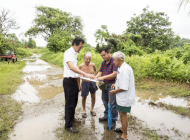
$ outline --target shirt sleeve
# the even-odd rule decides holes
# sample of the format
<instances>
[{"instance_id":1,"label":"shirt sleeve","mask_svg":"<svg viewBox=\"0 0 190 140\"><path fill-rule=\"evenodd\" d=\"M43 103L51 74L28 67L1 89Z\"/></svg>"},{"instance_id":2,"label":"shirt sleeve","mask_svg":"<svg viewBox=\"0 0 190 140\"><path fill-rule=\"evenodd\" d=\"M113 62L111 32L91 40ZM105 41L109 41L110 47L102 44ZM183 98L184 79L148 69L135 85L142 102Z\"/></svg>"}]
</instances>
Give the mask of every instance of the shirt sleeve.
<instances>
[{"instance_id":1,"label":"shirt sleeve","mask_svg":"<svg viewBox=\"0 0 190 140\"><path fill-rule=\"evenodd\" d=\"M118 70L118 66L117 68L113 62L113 71L117 71Z\"/></svg>"},{"instance_id":2,"label":"shirt sleeve","mask_svg":"<svg viewBox=\"0 0 190 140\"><path fill-rule=\"evenodd\" d=\"M74 62L73 55L71 53L67 52L65 52L64 57L66 63L70 61L73 62Z\"/></svg>"},{"instance_id":3,"label":"shirt sleeve","mask_svg":"<svg viewBox=\"0 0 190 140\"><path fill-rule=\"evenodd\" d=\"M127 70L123 70L120 75L119 80L118 78L119 82L119 88L123 90L128 90L129 88L130 79L129 72Z\"/></svg>"}]
</instances>

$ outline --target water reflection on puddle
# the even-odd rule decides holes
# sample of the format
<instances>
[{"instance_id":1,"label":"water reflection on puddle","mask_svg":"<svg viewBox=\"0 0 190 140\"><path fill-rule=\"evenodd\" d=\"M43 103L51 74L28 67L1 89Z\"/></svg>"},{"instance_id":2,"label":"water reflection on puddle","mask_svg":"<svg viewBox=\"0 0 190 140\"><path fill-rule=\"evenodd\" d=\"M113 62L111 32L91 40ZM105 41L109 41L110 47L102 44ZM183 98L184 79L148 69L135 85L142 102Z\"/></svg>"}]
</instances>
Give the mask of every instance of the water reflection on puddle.
<instances>
[{"instance_id":1,"label":"water reflection on puddle","mask_svg":"<svg viewBox=\"0 0 190 140\"><path fill-rule=\"evenodd\" d=\"M49 99L53 97L57 94L61 92L63 92L62 83L62 78L63 76L62 71L61 69L55 72L50 70L52 69L52 66L50 65L46 62L40 59L39 60L40 55L34 55L30 58L24 59L26 62L27 60L26 65L23 69L24 76L23 77L24 83L19 86L16 91L15 94L12 95L13 98L19 101L36 102L43 101Z\"/></svg>"},{"instance_id":2,"label":"water reflection on puddle","mask_svg":"<svg viewBox=\"0 0 190 140\"><path fill-rule=\"evenodd\" d=\"M10 139L13 140L52 140L56 139L54 132L52 132L57 126L58 128L59 113L55 113L51 114L47 114L43 115L33 118L26 119L18 124L16 126L14 132L10 135Z\"/></svg>"}]
</instances>

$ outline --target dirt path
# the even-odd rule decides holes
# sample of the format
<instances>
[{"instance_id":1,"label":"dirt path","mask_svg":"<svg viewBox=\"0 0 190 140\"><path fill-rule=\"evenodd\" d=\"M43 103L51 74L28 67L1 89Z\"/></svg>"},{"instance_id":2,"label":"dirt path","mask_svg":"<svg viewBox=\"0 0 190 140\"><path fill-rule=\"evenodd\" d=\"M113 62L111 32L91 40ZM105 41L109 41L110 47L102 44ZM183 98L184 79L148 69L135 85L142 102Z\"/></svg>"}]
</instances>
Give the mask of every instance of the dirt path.
<instances>
[{"instance_id":1,"label":"dirt path","mask_svg":"<svg viewBox=\"0 0 190 140\"><path fill-rule=\"evenodd\" d=\"M19 86L16 92L11 96L16 100L23 103L22 108L23 112L19 119L19 121L10 135L10 140L48 140L61 139L55 135L58 133L54 131L61 127L62 129L64 123L62 119L64 110L64 95L62 85L63 73L63 69L53 67L39 58L39 55L33 55L30 59L29 57L25 68L23 69L24 75L23 80L24 80L23 84ZM147 126L152 129L156 129L156 132L161 135L165 135L169 136L169 139L189 139L188 135L190 132L190 119L182 117L173 113L169 111L164 111L161 109L152 107L148 105L148 101L152 99L148 92L145 94L137 91L137 101L136 105L132 108L132 115L145 122L143 124ZM98 116L92 117L90 114L90 108L91 104L90 95L87 99L87 113L88 117L86 119L82 119L81 130L79 131L87 131L84 136L83 132L83 139L111 140L120 135L113 132L109 133L107 129L107 123L99 123L98 118L103 115L104 107L101 98L101 91L96 92L96 101L95 110ZM129 126L128 135L130 139L136 139L134 140L146 139L139 130L139 134L133 127ZM81 111L82 109L81 98L79 94L79 100L77 108L77 117L81 119ZM167 100L168 97L160 97L156 100ZM119 120L117 123L118 128L121 125ZM175 101L167 101L170 103ZM179 130L177 134L175 130ZM186 101L182 101L183 103ZM188 102L186 106L188 106Z\"/></svg>"}]
</instances>

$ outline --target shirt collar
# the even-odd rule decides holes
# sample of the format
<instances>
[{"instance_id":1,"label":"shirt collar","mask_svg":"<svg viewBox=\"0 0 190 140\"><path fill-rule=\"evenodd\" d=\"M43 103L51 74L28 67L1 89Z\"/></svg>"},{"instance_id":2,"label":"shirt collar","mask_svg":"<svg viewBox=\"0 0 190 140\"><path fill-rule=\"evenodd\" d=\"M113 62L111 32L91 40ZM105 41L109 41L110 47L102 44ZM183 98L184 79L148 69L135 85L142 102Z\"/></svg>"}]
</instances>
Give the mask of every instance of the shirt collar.
<instances>
[{"instance_id":1,"label":"shirt collar","mask_svg":"<svg viewBox=\"0 0 190 140\"><path fill-rule=\"evenodd\" d=\"M71 46L71 50L74 55L78 55L78 52L75 52L74 48Z\"/></svg>"},{"instance_id":2,"label":"shirt collar","mask_svg":"<svg viewBox=\"0 0 190 140\"><path fill-rule=\"evenodd\" d=\"M106 61L104 59L104 63L107 65L109 65L112 59L114 59L112 57L112 55L108 64L106 64Z\"/></svg>"},{"instance_id":3,"label":"shirt collar","mask_svg":"<svg viewBox=\"0 0 190 140\"><path fill-rule=\"evenodd\" d=\"M121 72L122 68L126 65L126 62L125 62L119 67L118 68L118 72Z\"/></svg>"}]
</instances>

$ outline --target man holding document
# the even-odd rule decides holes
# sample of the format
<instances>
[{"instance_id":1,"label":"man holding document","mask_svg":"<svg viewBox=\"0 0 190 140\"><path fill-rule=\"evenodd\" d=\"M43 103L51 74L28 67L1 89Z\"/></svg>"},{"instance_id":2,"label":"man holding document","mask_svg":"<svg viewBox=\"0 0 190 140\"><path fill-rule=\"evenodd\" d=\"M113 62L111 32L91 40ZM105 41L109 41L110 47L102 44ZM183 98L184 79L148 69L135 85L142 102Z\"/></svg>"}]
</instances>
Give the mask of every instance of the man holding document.
<instances>
[{"instance_id":1,"label":"man holding document","mask_svg":"<svg viewBox=\"0 0 190 140\"><path fill-rule=\"evenodd\" d=\"M78 100L79 86L80 83L76 82L80 80L78 80L78 75L80 74L88 78L94 78L94 75L85 73L77 67L77 56L79 51L83 48L84 40L81 38L76 37L72 43L72 45L69 49L65 51L64 56L64 62L63 60L64 68L64 74L63 85L65 96L65 129L71 132L76 133L78 132L77 128L73 127L73 123L78 121L74 118L75 113L75 109L77 105Z\"/></svg>"},{"instance_id":2,"label":"man holding document","mask_svg":"<svg viewBox=\"0 0 190 140\"><path fill-rule=\"evenodd\" d=\"M80 85L79 88L80 90L81 88L82 104L83 110L82 117L85 118L87 117L86 108L85 109L86 100L87 97L90 91L91 94L91 110L90 112L92 116L96 116L96 114L94 110L95 100L95 92L96 92L98 88L97 88L95 80L91 79L90 81L86 78L81 77L82 81L81 87ZM94 63L91 63L91 60L92 56L90 52L88 52L84 54L84 61L83 63L79 65L79 69L89 74L91 74L96 75L97 73L96 67Z\"/></svg>"}]
</instances>

